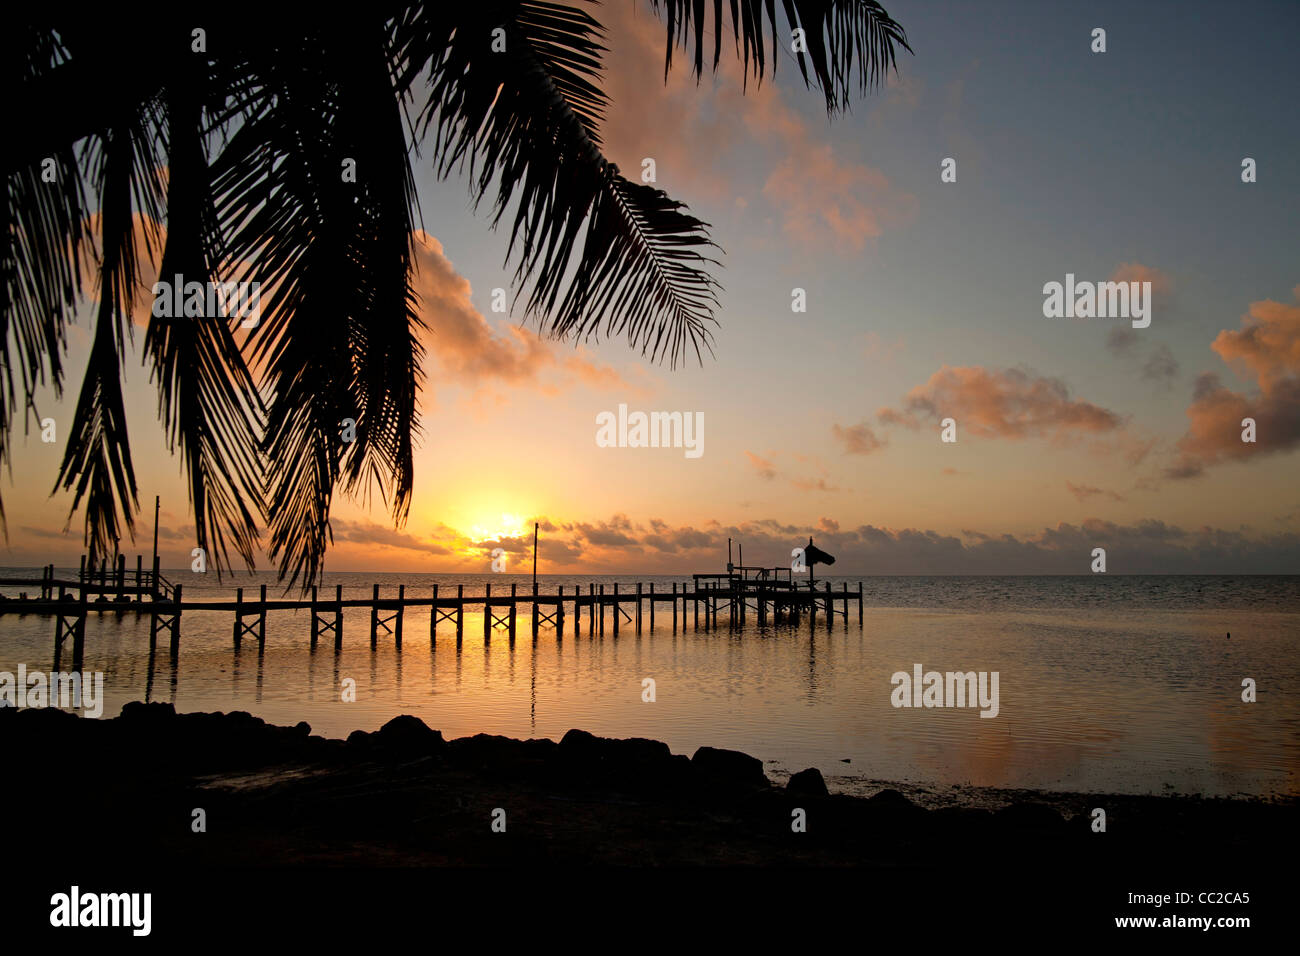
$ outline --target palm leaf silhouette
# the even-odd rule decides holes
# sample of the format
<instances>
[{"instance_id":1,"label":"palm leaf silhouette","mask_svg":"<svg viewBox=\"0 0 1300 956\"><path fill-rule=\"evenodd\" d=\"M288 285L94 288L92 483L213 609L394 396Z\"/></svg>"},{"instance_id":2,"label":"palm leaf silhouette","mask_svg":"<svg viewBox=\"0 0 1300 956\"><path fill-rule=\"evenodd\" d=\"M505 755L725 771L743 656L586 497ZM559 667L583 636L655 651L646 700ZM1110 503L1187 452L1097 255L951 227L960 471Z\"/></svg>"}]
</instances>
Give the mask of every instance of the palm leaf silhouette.
<instances>
[{"instance_id":1,"label":"palm leaf silhouette","mask_svg":"<svg viewBox=\"0 0 1300 956\"><path fill-rule=\"evenodd\" d=\"M0 387L0 463L11 457L10 433L21 393L29 422L34 392L47 381L61 395L66 329L78 301L82 261L93 258L97 301L89 359L56 485L74 493L70 518L83 507L88 552L100 560L133 525L138 496L120 383L143 273L156 265L163 280L259 283L261 322L245 334L234 316L151 316L142 344L169 447L181 455L195 518L195 536L220 574L236 557L251 569L264 546L288 587L317 580L331 539L329 515L336 490L365 501L376 490L400 527L410 510L422 369L422 322L412 284L414 232L419 218L412 169L423 153L439 177L466 174L476 206L490 196L490 225L509 224L506 254L525 319L548 336L575 341L620 337L649 360L672 365L713 350L719 252L705 224L661 190L628 180L604 157L599 128L610 105L601 85L604 31L590 3L486 0L472 4L378 3L338 20L277 19L259 6L223 7L217 16L147 1L130 21L105 8L51 20L16 16L0 41L9 125L25 132L3 158L8 191L0 259L0 335L5 360ZM907 38L882 7L871 0L782 0L785 28L805 30L806 50L795 55L805 84L823 90L830 113L879 83ZM666 72L676 46L693 47L693 70L702 73L706 33L713 30L713 67L721 58L725 6L700 0L649 0L667 27ZM761 81L780 48L775 0L729 0L731 31L746 74ZM136 48L141 23L153 41L149 57L113 53ZM343 163L355 164L355 182L340 175Z\"/></svg>"}]
</instances>

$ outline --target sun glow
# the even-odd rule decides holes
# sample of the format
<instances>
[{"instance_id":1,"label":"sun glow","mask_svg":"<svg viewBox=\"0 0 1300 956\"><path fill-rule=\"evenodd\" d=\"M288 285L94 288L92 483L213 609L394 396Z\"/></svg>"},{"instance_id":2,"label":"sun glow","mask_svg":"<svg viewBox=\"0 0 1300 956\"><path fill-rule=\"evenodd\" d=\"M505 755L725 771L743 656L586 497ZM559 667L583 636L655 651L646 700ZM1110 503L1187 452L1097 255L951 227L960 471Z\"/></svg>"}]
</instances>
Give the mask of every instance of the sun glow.
<instances>
[{"instance_id":1,"label":"sun glow","mask_svg":"<svg viewBox=\"0 0 1300 956\"><path fill-rule=\"evenodd\" d=\"M486 519L481 523L476 523L471 526L470 532L473 539L480 541L487 540L498 541L504 539L516 539L525 537L527 533L524 527L524 520L518 516L501 512L499 522Z\"/></svg>"}]
</instances>

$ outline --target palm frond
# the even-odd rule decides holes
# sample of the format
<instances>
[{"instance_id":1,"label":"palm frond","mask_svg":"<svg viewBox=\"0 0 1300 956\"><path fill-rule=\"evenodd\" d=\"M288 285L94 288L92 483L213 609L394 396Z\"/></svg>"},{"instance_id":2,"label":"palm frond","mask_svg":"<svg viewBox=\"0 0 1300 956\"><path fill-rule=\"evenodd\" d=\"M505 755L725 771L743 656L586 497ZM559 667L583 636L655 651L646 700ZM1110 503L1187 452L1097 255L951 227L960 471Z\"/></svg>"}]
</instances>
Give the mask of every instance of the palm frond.
<instances>
[{"instance_id":1,"label":"palm frond","mask_svg":"<svg viewBox=\"0 0 1300 956\"><path fill-rule=\"evenodd\" d=\"M376 482L399 523L409 507L414 478L412 442L419 377L419 322L410 285L412 188L401 117L380 45L356 23L334 30L323 29L310 40L306 56L296 35L294 57L280 57L272 47L253 65L265 94L249 96L241 126L213 163L217 216L232 258L250 263L249 277L263 283L263 320L247 340L248 359L265 370L260 385L268 403L262 451L265 459L271 556L291 585L301 577L306 585L318 575L330 537L329 513L336 484L355 492ZM356 162L356 183L342 180L342 160ZM355 441L342 440L345 418L352 419ZM377 112L380 91L392 108Z\"/></svg>"},{"instance_id":2,"label":"palm frond","mask_svg":"<svg viewBox=\"0 0 1300 956\"><path fill-rule=\"evenodd\" d=\"M57 398L62 396L63 376L62 353L66 343L66 328L76 306L85 238L85 197L76 155L70 143L48 153L50 180L43 160L11 169L6 176L6 194L0 220L0 464L9 467L11 450L9 440L14 414L22 404L24 418L40 416L32 403L37 388L49 381ZM15 24L0 37L0 73L4 78L4 88L20 99L28 86L64 63L67 54L55 37L28 25ZM0 529L7 531L3 501L0 495Z\"/></svg>"},{"instance_id":3,"label":"palm frond","mask_svg":"<svg viewBox=\"0 0 1300 956\"><path fill-rule=\"evenodd\" d=\"M219 578L224 567L230 567L230 544L251 570L258 541L257 516L263 512L261 485L262 466L258 456L262 402L232 332L238 317L161 315L155 309L146 332L145 349L159 392L159 412L171 450L179 448L187 474L195 525L195 543L211 555ZM224 260L213 207L203 132L200 77L176 76L169 88L167 100L166 150L168 155L167 234L159 274L161 280L206 283L226 279L218 274Z\"/></svg>"},{"instance_id":4,"label":"palm frond","mask_svg":"<svg viewBox=\"0 0 1300 956\"><path fill-rule=\"evenodd\" d=\"M602 155L599 126L608 102L599 86L602 27L584 10L545 2L487 3L462 12L448 32L445 17L431 17L424 27L433 63L430 92L421 116L426 130L432 128L440 176L467 165L478 201L496 184L493 226L515 205L506 261L519 254L514 277L520 292L531 284L524 315L555 336L624 335L634 348L674 366L690 351L709 346L717 283L704 267L713 262L699 251L712 246L705 223L682 212L680 202L648 199L658 191L633 188ZM506 52L492 52L492 33L502 30Z\"/></svg>"},{"instance_id":5,"label":"palm frond","mask_svg":"<svg viewBox=\"0 0 1300 956\"><path fill-rule=\"evenodd\" d=\"M100 261L98 269L99 305L87 370L71 426L58 478L64 489L76 489L68 522L84 500L86 509L85 541L89 555L99 561L114 553L123 526L133 536L138 491L132 465L120 374L139 276L139 265L136 259L136 221L132 204L143 211L143 222L155 224L153 235L145 228L146 253L152 255L161 201L161 184L153 142L147 132L157 119L149 109L145 118L111 128L89 143L82 157L99 198Z\"/></svg>"},{"instance_id":6,"label":"palm frond","mask_svg":"<svg viewBox=\"0 0 1300 956\"><path fill-rule=\"evenodd\" d=\"M794 53L805 85L824 92L828 114L848 108L853 91L865 94L880 84L889 70L896 70L896 49L911 51L904 30L876 0L781 0L786 27L779 29L775 0L729 0L731 29L747 80L751 75L761 83L767 68L767 32L771 32L771 56L773 73L782 48L791 48L795 29L802 29L806 48ZM651 0L651 5L666 23L665 78L671 67L674 48L680 46L693 52L692 71L698 77L704 70L705 35L711 29L714 35L713 70L717 69L721 56L721 41L725 31L723 0L713 0L711 26L704 0Z\"/></svg>"}]
</instances>

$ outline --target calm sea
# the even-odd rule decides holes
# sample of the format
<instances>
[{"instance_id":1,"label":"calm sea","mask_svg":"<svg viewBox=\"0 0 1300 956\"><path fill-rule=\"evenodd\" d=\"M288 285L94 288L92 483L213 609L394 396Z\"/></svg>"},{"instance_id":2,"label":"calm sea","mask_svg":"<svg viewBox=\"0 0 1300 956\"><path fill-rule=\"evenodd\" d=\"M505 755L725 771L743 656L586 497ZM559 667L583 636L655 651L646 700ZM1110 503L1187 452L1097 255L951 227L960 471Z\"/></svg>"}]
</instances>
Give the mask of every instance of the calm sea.
<instances>
[{"instance_id":1,"label":"calm sea","mask_svg":"<svg viewBox=\"0 0 1300 956\"><path fill-rule=\"evenodd\" d=\"M178 661L169 659L165 639L150 659L147 616L92 615L87 632L85 670L105 672L106 717L133 699L169 701L182 711L246 710L280 725L306 720L316 733L341 737L355 729L373 730L398 713L414 714L449 737L483 733L558 739L573 726L604 736L656 738L682 754L704 745L742 750L762 758L774 777L812 765L821 769L833 789L861 793L882 779L931 788L978 787L1267 796L1300 794L1300 576L1085 576L1071 577L833 577L819 580L865 586L862 628L854 605L847 622L759 626L752 612L744 629L698 630L660 605L654 630L624 626L616 639L608 617L604 635L574 634L571 613L561 640L548 625L534 642L524 608L513 645L501 629L485 644L480 614L467 614L460 648L448 622L431 646L427 608L407 611L401 652L382 631L378 651L369 650L369 611L348 610L341 653L328 636L311 651L308 612L271 612L265 652L250 638L234 652L230 613L186 612ZM988 720L975 708L894 708L891 674L923 670L999 672L999 714ZM403 583L409 596L428 596L435 582L442 590L531 589L529 575L329 574L323 589L342 583L346 597L367 597L376 582L390 595ZM51 669L54 626L51 618L0 615L0 671ZM652 580L659 591L690 578L651 576L544 576L540 590ZM174 570L188 600L233 597L231 581ZM247 594L263 582L279 597L271 575L239 578ZM1257 682L1257 703L1242 702L1243 678ZM344 703L340 689L348 677L355 681L357 701ZM645 677L655 680L655 702L642 701Z\"/></svg>"}]
</instances>

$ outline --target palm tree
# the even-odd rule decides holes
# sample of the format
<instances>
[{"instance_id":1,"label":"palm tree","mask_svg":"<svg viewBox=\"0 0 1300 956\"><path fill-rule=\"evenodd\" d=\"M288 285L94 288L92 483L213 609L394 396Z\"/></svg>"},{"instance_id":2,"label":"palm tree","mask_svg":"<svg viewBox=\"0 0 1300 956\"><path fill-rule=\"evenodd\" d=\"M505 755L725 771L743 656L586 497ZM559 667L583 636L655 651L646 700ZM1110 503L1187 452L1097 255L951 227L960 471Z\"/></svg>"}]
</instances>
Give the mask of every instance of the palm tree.
<instances>
[{"instance_id":1,"label":"palm tree","mask_svg":"<svg viewBox=\"0 0 1300 956\"><path fill-rule=\"evenodd\" d=\"M71 17L10 22L0 42L9 141L3 158L8 186L0 282L0 461L10 463L10 432L21 389L24 421L34 413L33 393L47 382L62 396L67 327L79 299L83 266L96 276L98 302L89 359L56 485L74 493L68 524L84 503L86 548L101 558L139 510L120 381L133 308L140 297L141 254L159 263L159 276L220 283L237 276L262 286L262 321L245 335L235 319L150 317L143 343L167 440L185 467L198 540L220 573L234 552L251 570L266 522L268 552L288 586L317 579L330 538L329 513L335 491L364 496L376 487L399 526L410 509L421 368L420 319L411 281L416 202L411 165L424 152L440 177L467 171L475 203L492 196L490 223L509 222L507 257L525 318L558 339L622 335L650 361L676 363L711 350L718 291L708 227L659 189L626 179L601 153L603 28L590 7L528 0L477 0L471 3L401 3L379 0L340 16L270 19L260 3L192 11L168 1L133 8L130 21L105 6ZM806 40L796 59L805 84L823 92L831 115L877 84L907 43L903 30L872 0L782 0L782 26L773 0L731 0L729 22L746 77L760 81L797 28ZM706 36L718 69L725 26L723 2L649 0L666 27L665 77L677 46L687 50L697 77L706 69ZM341 422L355 421L355 441L343 441ZM354 183L339 172L345 159L355 162Z\"/></svg>"}]
</instances>

